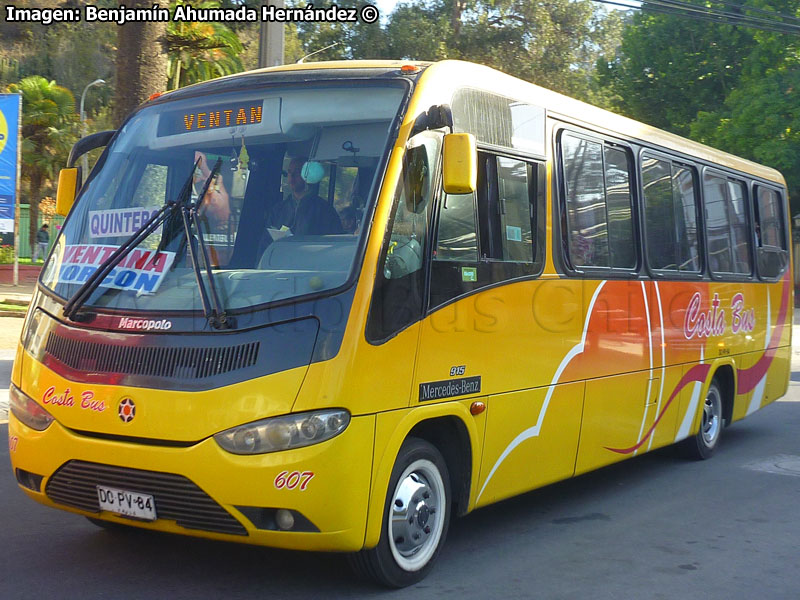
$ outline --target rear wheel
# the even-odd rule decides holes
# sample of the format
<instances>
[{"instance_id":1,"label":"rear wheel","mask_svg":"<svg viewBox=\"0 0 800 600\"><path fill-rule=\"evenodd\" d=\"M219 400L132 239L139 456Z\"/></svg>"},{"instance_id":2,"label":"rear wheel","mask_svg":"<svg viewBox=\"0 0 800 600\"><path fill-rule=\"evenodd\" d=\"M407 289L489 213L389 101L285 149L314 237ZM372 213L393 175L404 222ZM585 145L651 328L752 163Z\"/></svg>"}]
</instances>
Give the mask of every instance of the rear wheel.
<instances>
[{"instance_id":1,"label":"rear wheel","mask_svg":"<svg viewBox=\"0 0 800 600\"><path fill-rule=\"evenodd\" d=\"M709 387L702 408L700 429L696 435L683 441L683 448L689 457L700 460L708 459L712 456L718 445L721 432L724 424L723 413L722 391L718 381L714 378Z\"/></svg>"},{"instance_id":2,"label":"rear wheel","mask_svg":"<svg viewBox=\"0 0 800 600\"><path fill-rule=\"evenodd\" d=\"M376 547L351 555L350 562L356 572L378 583L391 587L404 587L422 580L432 568L445 541L449 523L451 498L449 476L445 462L439 451L431 444L421 439L409 438L402 446L393 469L385 503L380 541Z\"/></svg>"}]
</instances>

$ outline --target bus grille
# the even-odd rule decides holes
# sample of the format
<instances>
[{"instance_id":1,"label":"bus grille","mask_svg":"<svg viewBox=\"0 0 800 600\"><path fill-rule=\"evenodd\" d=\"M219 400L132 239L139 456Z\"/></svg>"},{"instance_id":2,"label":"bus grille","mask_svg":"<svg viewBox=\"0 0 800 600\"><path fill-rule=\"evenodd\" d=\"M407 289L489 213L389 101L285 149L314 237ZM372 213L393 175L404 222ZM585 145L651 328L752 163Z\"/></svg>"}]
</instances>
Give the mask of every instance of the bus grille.
<instances>
[{"instance_id":1,"label":"bus grille","mask_svg":"<svg viewBox=\"0 0 800 600\"><path fill-rule=\"evenodd\" d=\"M73 460L63 464L47 483L45 493L52 501L89 512L100 513L96 485L103 485L154 496L156 513L159 519L173 520L185 528L236 535L248 535L246 530L235 518L192 482L181 475L133 469Z\"/></svg>"},{"instance_id":2,"label":"bus grille","mask_svg":"<svg viewBox=\"0 0 800 600\"><path fill-rule=\"evenodd\" d=\"M258 357L260 342L252 342L226 347L172 347L122 346L72 339L50 332L45 351L69 368L84 372L105 373L118 373L130 375L186 379L203 379L255 365Z\"/></svg>"}]
</instances>

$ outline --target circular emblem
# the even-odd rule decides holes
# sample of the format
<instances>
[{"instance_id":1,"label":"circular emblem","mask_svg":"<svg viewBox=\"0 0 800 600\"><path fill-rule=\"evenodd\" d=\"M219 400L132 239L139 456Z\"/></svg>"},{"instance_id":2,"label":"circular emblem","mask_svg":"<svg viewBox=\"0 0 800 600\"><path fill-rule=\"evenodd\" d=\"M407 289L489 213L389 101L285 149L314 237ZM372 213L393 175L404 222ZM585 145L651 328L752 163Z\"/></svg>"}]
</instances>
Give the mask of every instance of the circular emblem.
<instances>
[{"instance_id":1,"label":"circular emblem","mask_svg":"<svg viewBox=\"0 0 800 600\"><path fill-rule=\"evenodd\" d=\"M124 423L128 423L134 419L136 412L136 408L134 403L131 398L126 397L119 402L118 409L118 416Z\"/></svg>"}]
</instances>

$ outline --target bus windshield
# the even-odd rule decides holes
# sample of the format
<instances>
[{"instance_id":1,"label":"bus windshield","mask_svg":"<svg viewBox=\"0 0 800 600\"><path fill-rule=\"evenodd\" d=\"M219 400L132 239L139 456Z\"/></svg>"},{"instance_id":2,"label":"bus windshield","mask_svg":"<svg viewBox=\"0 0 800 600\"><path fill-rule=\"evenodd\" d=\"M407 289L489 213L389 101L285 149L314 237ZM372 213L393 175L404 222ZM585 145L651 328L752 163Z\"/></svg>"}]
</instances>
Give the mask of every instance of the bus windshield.
<instances>
[{"instance_id":1,"label":"bus windshield","mask_svg":"<svg viewBox=\"0 0 800 600\"><path fill-rule=\"evenodd\" d=\"M121 261L86 301L88 307L150 311L203 309L191 256L202 238L211 273L225 310L241 309L336 289L349 280L376 186L376 176L406 87L400 85L350 84L291 86L231 92L168 101L143 108L124 125L69 215L42 275L43 285L68 300L106 259L166 203L177 201L188 180L190 190L182 200L197 209L198 225L188 238L178 210Z\"/></svg>"}]
</instances>

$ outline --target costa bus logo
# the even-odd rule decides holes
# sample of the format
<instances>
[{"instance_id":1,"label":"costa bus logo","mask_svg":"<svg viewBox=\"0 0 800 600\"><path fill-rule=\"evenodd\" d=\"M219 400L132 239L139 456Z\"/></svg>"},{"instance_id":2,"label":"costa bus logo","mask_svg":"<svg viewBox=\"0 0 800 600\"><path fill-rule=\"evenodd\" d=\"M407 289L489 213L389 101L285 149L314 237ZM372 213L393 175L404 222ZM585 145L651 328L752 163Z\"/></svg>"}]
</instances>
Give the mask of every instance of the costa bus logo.
<instances>
[{"instance_id":1,"label":"costa bus logo","mask_svg":"<svg viewBox=\"0 0 800 600\"><path fill-rule=\"evenodd\" d=\"M725 334L728 324L725 308L721 307L719 296L716 292L707 311L702 310L702 296L700 292L696 292L688 303L684 323L684 335L686 339L720 336ZM738 293L733 296L730 307L731 317L731 333L751 333L756 328L755 308L745 308L744 294Z\"/></svg>"},{"instance_id":2,"label":"costa bus logo","mask_svg":"<svg viewBox=\"0 0 800 600\"><path fill-rule=\"evenodd\" d=\"M169 330L173 326L172 322L166 319L157 320L139 319L124 317L119 319L118 328L132 330Z\"/></svg>"}]
</instances>

